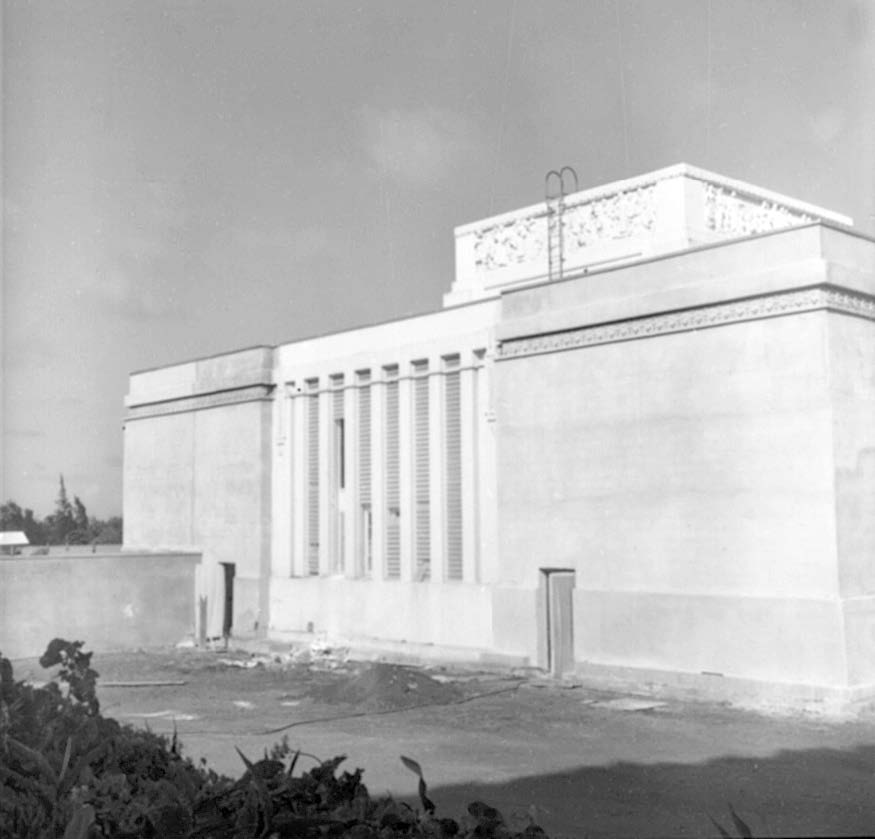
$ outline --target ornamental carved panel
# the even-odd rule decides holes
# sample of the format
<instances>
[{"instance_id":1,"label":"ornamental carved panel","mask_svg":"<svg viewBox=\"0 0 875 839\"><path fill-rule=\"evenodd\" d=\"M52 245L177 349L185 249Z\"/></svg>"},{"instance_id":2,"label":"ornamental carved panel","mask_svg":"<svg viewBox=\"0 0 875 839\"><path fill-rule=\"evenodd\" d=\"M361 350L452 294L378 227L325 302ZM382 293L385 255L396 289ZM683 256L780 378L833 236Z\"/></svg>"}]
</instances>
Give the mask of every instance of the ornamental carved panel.
<instances>
[{"instance_id":1,"label":"ornamental carved panel","mask_svg":"<svg viewBox=\"0 0 875 839\"><path fill-rule=\"evenodd\" d=\"M795 226L813 221L810 216L793 212L784 207L765 201L757 201L740 197L733 191L727 190L714 184L705 184L705 222L708 229L729 237L740 237Z\"/></svg>"},{"instance_id":2,"label":"ornamental carved panel","mask_svg":"<svg viewBox=\"0 0 875 839\"><path fill-rule=\"evenodd\" d=\"M619 193L594 201L567 208L564 217L564 245L568 253L608 242L645 235L654 228L656 212L654 202L655 187L652 186Z\"/></svg>"},{"instance_id":3,"label":"ornamental carved panel","mask_svg":"<svg viewBox=\"0 0 875 839\"><path fill-rule=\"evenodd\" d=\"M654 228L656 211L654 202L655 186L649 186L615 194L582 203L566 205L563 216L563 240L566 254L612 241L644 235ZM518 219L477 232L474 247L475 263L480 269L488 271L497 270L547 259L548 213L541 213Z\"/></svg>"}]
</instances>

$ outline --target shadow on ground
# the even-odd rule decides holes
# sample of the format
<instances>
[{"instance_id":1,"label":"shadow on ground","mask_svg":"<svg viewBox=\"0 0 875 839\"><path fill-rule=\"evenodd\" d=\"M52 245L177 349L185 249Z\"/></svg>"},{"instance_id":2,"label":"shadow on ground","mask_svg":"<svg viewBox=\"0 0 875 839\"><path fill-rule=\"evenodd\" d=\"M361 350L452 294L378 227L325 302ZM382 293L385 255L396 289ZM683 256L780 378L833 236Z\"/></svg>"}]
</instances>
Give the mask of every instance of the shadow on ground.
<instances>
[{"instance_id":1,"label":"shadow on ground","mask_svg":"<svg viewBox=\"0 0 875 839\"><path fill-rule=\"evenodd\" d=\"M875 835L875 720L870 714L847 722L799 716L768 716L716 706L677 702L641 703L640 697L606 696L598 691L536 682L519 685L479 673L473 680L452 674L331 662L269 666L241 654L229 664L223 655L175 651L96 656L102 708L110 716L166 734L179 733L188 756L204 756L215 770L237 777L243 769L235 747L254 757L287 734L292 746L324 759L349 754L344 769L365 768L364 781L375 796L389 792L414 804L417 779L399 760L401 753L420 761L439 814L457 818L478 798L499 809L514 825L522 825L531 806L536 820L552 837L719 836L709 814L735 834L728 808L730 802L758 837ZM44 678L29 662L22 662L16 675ZM438 703L401 708L412 699ZM468 696L462 703L447 701L458 695Z\"/></svg>"},{"instance_id":2,"label":"shadow on ground","mask_svg":"<svg viewBox=\"0 0 875 839\"><path fill-rule=\"evenodd\" d=\"M523 823L529 810L552 837L618 837L721 836L708 817L713 816L734 836L738 835L727 807L730 803L758 837L875 835L875 746L864 746L849 750L821 749L781 752L770 758L725 757L698 764L659 763L649 764L618 763L513 779L503 783L453 785L428 790L439 811L450 815L461 813L472 800L482 800L500 810L513 824Z\"/></svg>"}]
</instances>

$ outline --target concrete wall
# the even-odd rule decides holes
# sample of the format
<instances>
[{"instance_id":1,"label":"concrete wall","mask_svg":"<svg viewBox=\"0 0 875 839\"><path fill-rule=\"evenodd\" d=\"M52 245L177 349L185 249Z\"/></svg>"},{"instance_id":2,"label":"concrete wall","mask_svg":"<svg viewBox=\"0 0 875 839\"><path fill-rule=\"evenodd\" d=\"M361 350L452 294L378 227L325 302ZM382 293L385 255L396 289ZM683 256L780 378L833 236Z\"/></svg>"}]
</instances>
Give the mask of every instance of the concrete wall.
<instances>
[{"instance_id":1,"label":"concrete wall","mask_svg":"<svg viewBox=\"0 0 875 839\"><path fill-rule=\"evenodd\" d=\"M536 587L539 567L564 567L576 569L575 648L579 660L698 672L707 670L748 677L833 683L840 678L841 638L837 590L831 454L831 425L824 354L825 314L816 313L524 358L502 365L499 376L501 549L506 582ZM809 636L803 649L797 639Z\"/></svg>"},{"instance_id":2,"label":"concrete wall","mask_svg":"<svg viewBox=\"0 0 875 839\"><path fill-rule=\"evenodd\" d=\"M496 648L492 622L493 592L485 584L497 579L496 488L491 382L494 344L492 332L498 309L496 301L481 303L297 342L277 348L273 469L273 551L270 634L301 633L310 623L316 632L400 644L425 644L444 649L467 649L475 658L481 651ZM431 413L429 447L431 498L429 582L415 582L411 362L428 360ZM457 354L460 362L460 431L462 452L462 580L448 580L445 561L444 357ZM387 581L385 537L388 518L384 469L385 384L384 367L398 366L400 447L399 461L400 579ZM323 401L320 411L320 501L322 508L319 526L321 577L308 577L308 444L305 382L318 377ZM359 558L363 537L359 507L359 426L357 380L361 371L370 371L370 450L373 557L371 572L364 571ZM342 551L338 549L331 509L337 490L332 484L331 377L342 374L345 388L346 501L348 505Z\"/></svg>"},{"instance_id":3,"label":"concrete wall","mask_svg":"<svg viewBox=\"0 0 875 839\"><path fill-rule=\"evenodd\" d=\"M126 549L194 548L204 555L197 593L208 598L207 634L214 637L222 633L224 585L221 563L235 564L233 631L239 636L254 633L267 624L270 547L271 350L253 349L132 376L125 433L124 512Z\"/></svg>"},{"instance_id":4,"label":"concrete wall","mask_svg":"<svg viewBox=\"0 0 875 839\"><path fill-rule=\"evenodd\" d=\"M473 654L493 648L492 613L493 594L490 587L465 584L414 583L398 581L354 580L341 577L311 577L290 579L273 578L271 589L271 632L300 632L310 625L315 633L325 633L330 637L433 645L446 648L465 648Z\"/></svg>"},{"instance_id":5,"label":"concrete wall","mask_svg":"<svg viewBox=\"0 0 875 839\"><path fill-rule=\"evenodd\" d=\"M832 399L838 558L838 584L841 592L847 645L848 680L852 684L875 682L875 324L868 320L831 315L829 321L830 394Z\"/></svg>"},{"instance_id":6,"label":"concrete wall","mask_svg":"<svg viewBox=\"0 0 875 839\"><path fill-rule=\"evenodd\" d=\"M875 690L875 330L875 245L864 238L818 224L743 238L503 293L502 298L267 349L258 348L132 376L125 446L125 537L127 546L196 546L205 552L201 590L211 602L209 634L216 634L221 622L220 562L237 567L235 632L267 628L276 638L307 631L386 644L417 644L546 665L546 600L540 568L575 570L573 651L579 671L602 668L634 673L719 674L739 682L857 691ZM410 515L402 518L403 568L400 580L385 580L376 536L372 579L359 579L353 546L362 543L355 517L345 519L345 553L324 557L318 577L307 577L305 447L302 384L317 377L321 387L341 373L349 390L363 369L380 376L386 364L409 372L411 361L427 359L436 374L447 355L458 354L469 367L462 380L465 515L463 580L447 581L443 572L441 505L431 509L436 551L429 582L412 582ZM373 388L371 407L374 529L381 533L385 502L379 495L381 390ZM410 382L401 381L401 496L411 495ZM356 464L355 395L345 394L346 462ZM438 419L429 440L433 465L443 462ZM328 546L333 529L324 510L319 522L320 544ZM322 394L321 429L328 430L330 386ZM319 458L320 484L329 487L328 449ZM440 466L431 474L433 499L441 498ZM435 378L433 405L440 409L441 387Z\"/></svg>"},{"instance_id":7,"label":"concrete wall","mask_svg":"<svg viewBox=\"0 0 875 839\"><path fill-rule=\"evenodd\" d=\"M196 568L201 558L196 554L75 554L66 556L0 559L0 652L11 659L41 656L50 640L56 637L84 641L87 650L110 651L169 645L193 637L195 626L194 592Z\"/></svg>"},{"instance_id":8,"label":"concrete wall","mask_svg":"<svg viewBox=\"0 0 875 839\"><path fill-rule=\"evenodd\" d=\"M539 567L575 569L574 646L579 669L659 673L717 673L743 680L857 691L875 683L875 436L875 326L872 322L875 260L872 242L834 230L810 227L697 251L505 295L498 335L502 345L496 367L501 583L517 593L517 605L496 620L496 639L513 635L529 655L544 664L544 619Z\"/></svg>"}]
</instances>

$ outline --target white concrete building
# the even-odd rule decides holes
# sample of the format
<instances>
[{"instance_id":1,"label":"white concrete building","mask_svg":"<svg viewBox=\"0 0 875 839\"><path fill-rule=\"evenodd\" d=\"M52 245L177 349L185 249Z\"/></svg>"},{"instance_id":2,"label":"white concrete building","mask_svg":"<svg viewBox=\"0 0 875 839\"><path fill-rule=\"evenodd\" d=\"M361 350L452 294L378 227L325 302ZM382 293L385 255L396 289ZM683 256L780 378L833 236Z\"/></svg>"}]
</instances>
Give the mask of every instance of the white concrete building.
<instances>
[{"instance_id":1,"label":"white concrete building","mask_svg":"<svg viewBox=\"0 0 875 839\"><path fill-rule=\"evenodd\" d=\"M282 638L313 632L387 650L522 663L604 679L680 685L731 693L845 701L875 694L875 242L852 231L846 217L684 164L457 228L456 275L440 311L282 345L259 347L131 375L125 436L125 547L203 550L201 594L209 600L209 634L219 634L233 614L233 631ZM233 573L233 607L224 605Z\"/></svg>"}]
</instances>

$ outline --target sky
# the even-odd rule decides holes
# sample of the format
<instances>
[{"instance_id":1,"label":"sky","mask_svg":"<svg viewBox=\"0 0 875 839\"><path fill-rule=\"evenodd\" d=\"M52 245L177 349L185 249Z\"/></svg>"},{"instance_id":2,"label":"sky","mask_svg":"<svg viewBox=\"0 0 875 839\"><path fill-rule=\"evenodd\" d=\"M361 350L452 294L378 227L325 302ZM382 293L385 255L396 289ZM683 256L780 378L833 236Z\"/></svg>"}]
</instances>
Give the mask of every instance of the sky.
<instances>
[{"instance_id":1,"label":"sky","mask_svg":"<svg viewBox=\"0 0 875 839\"><path fill-rule=\"evenodd\" d=\"M542 200L545 172L571 164L583 189L685 161L850 215L861 232L875 236L875 2L844 0L460 0L373 0L369 2L242 0L2 0L2 277L0 501L12 499L42 516L52 511L60 475L94 516L120 515L124 404L129 372L257 344L270 344L437 308L453 277L453 227Z\"/></svg>"}]
</instances>

